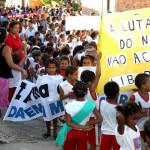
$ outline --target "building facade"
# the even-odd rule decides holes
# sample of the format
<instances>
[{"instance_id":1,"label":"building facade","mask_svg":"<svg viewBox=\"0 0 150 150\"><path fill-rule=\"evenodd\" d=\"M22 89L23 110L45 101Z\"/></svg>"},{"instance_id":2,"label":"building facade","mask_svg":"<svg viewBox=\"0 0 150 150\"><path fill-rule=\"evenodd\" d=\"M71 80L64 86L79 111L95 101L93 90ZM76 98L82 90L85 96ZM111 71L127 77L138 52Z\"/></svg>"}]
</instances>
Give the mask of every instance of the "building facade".
<instances>
[{"instance_id":1,"label":"building facade","mask_svg":"<svg viewBox=\"0 0 150 150\"><path fill-rule=\"evenodd\" d=\"M150 0L118 0L117 5L117 11L123 11L137 9L145 8L150 7Z\"/></svg>"},{"instance_id":2,"label":"building facade","mask_svg":"<svg viewBox=\"0 0 150 150\"><path fill-rule=\"evenodd\" d=\"M88 7L88 8L92 8L100 12L106 13L109 12L120 12L128 10L138 9L150 7L150 0L81 0L82 5Z\"/></svg>"}]
</instances>

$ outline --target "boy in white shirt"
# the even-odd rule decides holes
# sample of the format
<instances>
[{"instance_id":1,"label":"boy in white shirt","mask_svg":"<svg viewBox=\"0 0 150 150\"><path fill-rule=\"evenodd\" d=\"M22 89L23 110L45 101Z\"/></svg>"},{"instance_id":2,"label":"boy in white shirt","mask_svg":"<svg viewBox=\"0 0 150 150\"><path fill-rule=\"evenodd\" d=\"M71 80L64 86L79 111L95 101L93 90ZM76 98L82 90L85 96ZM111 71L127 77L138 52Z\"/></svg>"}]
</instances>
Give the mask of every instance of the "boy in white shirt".
<instances>
[{"instance_id":1,"label":"boy in white shirt","mask_svg":"<svg viewBox=\"0 0 150 150\"><path fill-rule=\"evenodd\" d=\"M100 150L119 150L120 147L117 142L115 136L115 127L117 126L116 113L117 113L116 106L118 106L117 99L119 95L119 87L117 83L115 82L109 82L105 84L104 88L104 92L107 97L107 100L102 100L100 104L100 111L103 118L102 124L101 127L101 134L102 132L101 139Z\"/></svg>"}]
</instances>

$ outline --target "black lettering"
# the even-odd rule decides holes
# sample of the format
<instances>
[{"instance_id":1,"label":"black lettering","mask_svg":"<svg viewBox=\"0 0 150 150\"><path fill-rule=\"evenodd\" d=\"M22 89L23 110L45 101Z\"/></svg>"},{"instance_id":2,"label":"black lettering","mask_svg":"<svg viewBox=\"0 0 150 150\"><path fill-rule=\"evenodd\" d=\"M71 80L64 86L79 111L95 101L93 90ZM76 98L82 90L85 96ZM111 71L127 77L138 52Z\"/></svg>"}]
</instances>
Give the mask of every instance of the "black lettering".
<instances>
[{"instance_id":1,"label":"black lettering","mask_svg":"<svg viewBox=\"0 0 150 150\"><path fill-rule=\"evenodd\" d=\"M49 97L48 84L45 84L39 87L39 92L42 98L44 98Z\"/></svg>"},{"instance_id":2,"label":"black lettering","mask_svg":"<svg viewBox=\"0 0 150 150\"><path fill-rule=\"evenodd\" d=\"M143 45L148 44L148 36L146 34L144 38L144 36L142 36L142 45L145 46Z\"/></svg>"},{"instance_id":3,"label":"black lettering","mask_svg":"<svg viewBox=\"0 0 150 150\"><path fill-rule=\"evenodd\" d=\"M126 57L124 55L120 55L119 58L119 60L121 64L125 64L126 62Z\"/></svg>"},{"instance_id":4,"label":"black lettering","mask_svg":"<svg viewBox=\"0 0 150 150\"><path fill-rule=\"evenodd\" d=\"M142 18L141 20L137 20L135 21L139 22L139 30L141 30L141 24Z\"/></svg>"},{"instance_id":5,"label":"black lettering","mask_svg":"<svg viewBox=\"0 0 150 150\"><path fill-rule=\"evenodd\" d=\"M123 86L124 84L124 82L122 77L121 75L121 80Z\"/></svg>"},{"instance_id":6,"label":"black lettering","mask_svg":"<svg viewBox=\"0 0 150 150\"><path fill-rule=\"evenodd\" d=\"M116 32L115 31L112 24L110 27L110 31L112 32Z\"/></svg>"},{"instance_id":7,"label":"black lettering","mask_svg":"<svg viewBox=\"0 0 150 150\"><path fill-rule=\"evenodd\" d=\"M134 63L136 64L141 62L137 54L135 52L134 54Z\"/></svg>"},{"instance_id":8,"label":"black lettering","mask_svg":"<svg viewBox=\"0 0 150 150\"><path fill-rule=\"evenodd\" d=\"M25 89L27 84L23 82L22 82L20 86L21 87L18 93L15 98L15 99L19 100L21 97L21 95L20 95L23 90Z\"/></svg>"},{"instance_id":9,"label":"black lettering","mask_svg":"<svg viewBox=\"0 0 150 150\"><path fill-rule=\"evenodd\" d=\"M115 61L118 65L119 63L116 56L115 56L113 62L114 65Z\"/></svg>"},{"instance_id":10,"label":"black lettering","mask_svg":"<svg viewBox=\"0 0 150 150\"><path fill-rule=\"evenodd\" d=\"M38 99L40 96L39 92L37 87L35 87L31 90L33 90L33 95L35 99Z\"/></svg>"},{"instance_id":11,"label":"black lettering","mask_svg":"<svg viewBox=\"0 0 150 150\"><path fill-rule=\"evenodd\" d=\"M125 43L121 38L120 43L120 49L124 49L125 47Z\"/></svg>"},{"instance_id":12,"label":"black lettering","mask_svg":"<svg viewBox=\"0 0 150 150\"><path fill-rule=\"evenodd\" d=\"M128 83L130 84L134 84L134 80L132 75L127 75Z\"/></svg>"},{"instance_id":13,"label":"black lettering","mask_svg":"<svg viewBox=\"0 0 150 150\"><path fill-rule=\"evenodd\" d=\"M126 43L126 47L129 48L133 47L132 46L132 40L131 39L127 39Z\"/></svg>"},{"instance_id":14,"label":"black lettering","mask_svg":"<svg viewBox=\"0 0 150 150\"><path fill-rule=\"evenodd\" d=\"M143 58L145 61L145 62L149 62L150 60L146 60L145 54L146 55L148 55L147 52L143 52L142 54Z\"/></svg>"},{"instance_id":15,"label":"black lettering","mask_svg":"<svg viewBox=\"0 0 150 150\"><path fill-rule=\"evenodd\" d=\"M129 29L130 31L134 31L135 29L135 27L134 20L130 21L132 22L128 21Z\"/></svg>"},{"instance_id":16,"label":"black lettering","mask_svg":"<svg viewBox=\"0 0 150 150\"><path fill-rule=\"evenodd\" d=\"M112 63L112 57L108 57L107 60L107 66L110 66Z\"/></svg>"},{"instance_id":17,"label":"black lettering","mask_svg":"<svg viewBox=\"0 0 150 150\"><path fill-rule=\"evenodd\" d=\"M146 27L147 29L149 25L150 27L150 19L148 18L146 23Z\"/></svg>"}]
</instances>

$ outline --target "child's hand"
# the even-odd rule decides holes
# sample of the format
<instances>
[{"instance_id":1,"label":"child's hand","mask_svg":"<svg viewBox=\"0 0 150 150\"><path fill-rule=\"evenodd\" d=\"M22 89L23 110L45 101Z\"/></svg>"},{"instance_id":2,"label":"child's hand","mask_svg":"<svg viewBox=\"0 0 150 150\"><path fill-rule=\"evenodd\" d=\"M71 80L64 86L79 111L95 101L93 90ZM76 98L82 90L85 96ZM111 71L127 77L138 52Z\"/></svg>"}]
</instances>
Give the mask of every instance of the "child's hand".
<instances>
[{"instance_id":1,"label":"child's hand","mask_svg":"<svg viewBox=\"0 0 150 150\"><path fill-rule=\"evenodd\" d=\"M22 79L26 79L27 78L27 74L26 70L23 70L22 75Z\"/></svg>"},{"instance_id":2,"label":"child's hand","mask_svg":"<svg viewBox=\"0 0 150 150\"><path fill-rule=\"evenodd\" d=\"M97 61L99 61L102 57L102 53L100 51L97 56Z\"/></svg>"},{"instance_id":3,"label":"child's hand","mask_svg":"<svg viewBox=\"0 0 150 150\"><path fill-rule=\"evenodd\" d=\"M85 126L84 130L87 131L91 131L93 129L93 125L85 125Z\"/></svg>"},{"instance_id":4,"label":"child's hand","mask_svg":"<svg viewBox=\"0 0 150 150\"><path fill-rule=\"evenodd\" d=\"M70 97L74 96L74 92L69 92L68 95L68 97Z\"/></svg>"},{"instance_id":5,"label":"child's hand","mask_svg":"<svg viewBox=\"0 0 150 150\"><path fill-rule=\"evenodd\" d=\"M116 117L117 120L119 125L122 124L124 125L125 123L125 119L122 113L118 111Z\"/></svg>"}]
</instances>

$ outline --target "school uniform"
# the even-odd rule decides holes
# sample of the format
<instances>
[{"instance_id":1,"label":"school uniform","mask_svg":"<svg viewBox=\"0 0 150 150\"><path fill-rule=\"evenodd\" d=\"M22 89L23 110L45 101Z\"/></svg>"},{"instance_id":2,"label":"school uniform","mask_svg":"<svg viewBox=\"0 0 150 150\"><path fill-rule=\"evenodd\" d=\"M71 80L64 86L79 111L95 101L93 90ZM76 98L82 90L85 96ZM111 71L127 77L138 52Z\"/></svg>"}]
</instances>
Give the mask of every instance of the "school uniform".
<instances>
[{"instance_id":1,"label":"school uniform","mask_svg":"<svg viewBox=\"0 0 150 150\"><path fill-rule=\"evenodd\" d=\"M142 97L139 92L135 92L132 96L134 96L136 104L138 102L140 102L142 106L142 108L150 108L150 91L149 94L149 99L147 99L147 100ZM146 139L144 131L144 124L150 117L148 116L144 116L138 120L138 124L137 124L143 138L146 143Z\"/></svg>"},{"instance_id":2,"label":"school uniform","mask_svg":"<svg viewBox=\"0 0 150 150\"><path fill-rule=\"evenodd\" d=\"M77 149L80 150L87 150L87 131L85 131L78 129L72 129L67 133L66 137L66 141L65 139L63 150L73 150L77 145ZM80 111L87 101L88 100L83 101L79 101L73 100L73 101L65 105L65 109L67 113L71 116L71 118L74 116ZM81 120L83 121L78 124L81 125L85 126L86 124L89 120L92 113L91 111L88 116L85 116L87 117L83 119L85 120Z\"/></svg>"},{"instance_id":3,"label":"school uniform","mask_svg":"<svg viewBox=\"0 0 150 150\"><path fill-rule=\"evenodd\" d=\"M99 145L99 140L100 138L99 133L98 124L94 124L96 125L93 125L93 129L92 130L88 132L88 140L90 145L95 145L93 146L98 145ZM87 95L86 93L85 99L93 101L96 105L96 107L99 111L99 100L97 94L96 95L95 99L91 94L90 88L88 88ZM94 114L95 113L92 113L90 119L91 120L92 120L96 118Z\"/></svg>"},{"instance_id":4,"label":"school uniform","mask_svg":"<svg viewBox=\"0 0 150 150\"><path fill-rule=\"evenodd\" d=\"M118 128L118 125L115 129L116 141L117 139L117 141L120 146L120 150L141 150L142 148L141 140L140 135L140 134L139 130L137 126L135 126L137 131L135 131L129 127L130 126L125 125L124 132L122 135L120 135L117 128Z\"/></svg>"},{"instance_id":5,"label":"school uniform","mask_svg":"<svg viewBox=\"0 0 150 150\"><path fill-rule=\"evenodd\" d=\"M119 150L119 145L117 143L115 136L115 129L117 125L116 115L117 111L115 107L119 104L118 103L114 103L107 100L102 100L100 104L100 111L103 119L101 127L101 139L100 150L111 150L112 146L113 148L113 150Z\"/></svg>"}]
</instances>

